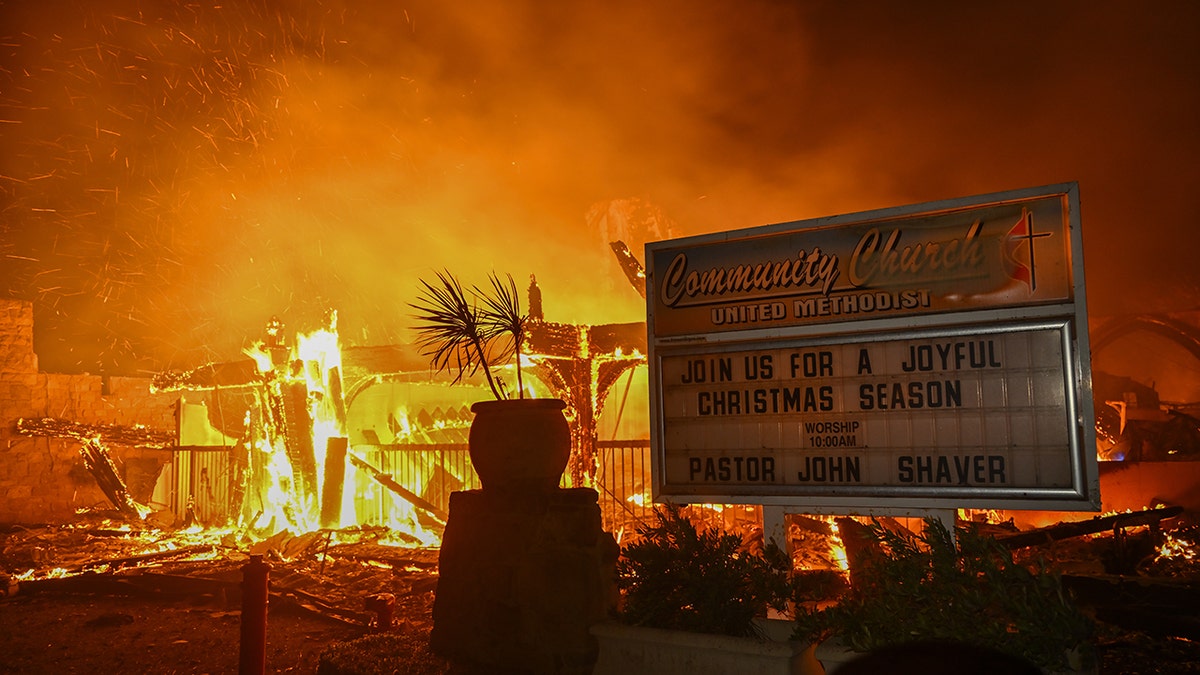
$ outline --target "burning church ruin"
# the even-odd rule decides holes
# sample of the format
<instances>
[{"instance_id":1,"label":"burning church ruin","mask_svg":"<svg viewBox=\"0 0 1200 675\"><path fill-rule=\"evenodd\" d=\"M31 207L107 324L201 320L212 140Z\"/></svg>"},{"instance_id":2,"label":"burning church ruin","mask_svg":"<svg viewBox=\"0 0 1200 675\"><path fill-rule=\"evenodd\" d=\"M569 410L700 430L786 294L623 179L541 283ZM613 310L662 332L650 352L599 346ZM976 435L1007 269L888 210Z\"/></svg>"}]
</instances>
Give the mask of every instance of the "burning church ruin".
<instances>
[{"instance_id":1,"label":"burning church ruin","mask_svg":"<svg viewBox=\"0 0 1200 675\"><path fill-rule=\"evenodd\" d=\"M6 428L11 456L20 453L21 460L5 462L0 484L6 486L0 521L15 523L69 523L80 510L113 508L170 526L240 527L268 534L284 529L301 532L358 525L385 526L407 545L436 545L451 492L479 485L465 453L470 403L478 385L451 386L430 376L425 358L399 346L341 347L334 325L290 339L276 320L267 326L265 338L241 360L207 365L185 372L160 373L152 379L39 374L32 350L32 310L27 303L8 303L9 357L4 360L12 418ZM641 324L583 326L531 321L532 372L545 381L532 384L540 393L568 401L573 445L568 485L594 485L614 455L639 456L647 443L637 436L635 406L625 406L646 339ZM601 441L601 411L619 381L620 407L604 430L611 440ZM622 487L622 498L638 508L646 502L642 482ZM628 516L629 505L609 504L608 513ZM621 428L634 430L632 439L614 439Z\"/></svg>"},{"instance_id":2,"label":"burning church ruin","mask_svg":"<svg viewBox=\"0 0 1200 675\"><path fill-rule=\"evenodd\" d=\"M274 318L243 358L141 379L41 374L32 347L32 310L28 304L8 303L8 393L29 399L11 407L20 413L7 430L10 455L26 459L6 465L8 484L35 477L50 485L43 494L35 484L6 489L6 507L27 509L12 522L68 524L86 509L138 526L149 548L78 567L124 566L195 556L320 561L319 576L329 560L368 560L391 569L420 570L426 585L437 555L439 604L433 604L435 648L461 658L479 657L499 643L518 647L493 653L507 663L535 657L550 665L564 657L585 669L596 653L587 630L605 617L606 584L619 540L637 527L649 503L645 436L617 439L624 411L649 408L634 377L646 361L646 323L583 325L545 321L536 282L530 279L527 337L530 395L566 406L570 447L560 491L522 493L484 488L468 455L466 432L473 420L467 405L482 389L433 377L422 354L400 345L343 346L335 312L314 332L293 334ZM1187 392L1166 397L1131 376L1110 377L1097 362L1097 402L1118 415L1098 418L1105 446L1087 449L1110 460L1098 476L1105 515L1090 519L1048 511L950 513L991 529L1002 544L1017 550L1112 531L1112 545L1075 549L1080 556L1102 557L1106 574L1128 574L1168 556L1168 543L1189 556L1191 541L1165 535L1163 523L1195 517L1195 480L1191 471L1197 430ZM854 563L837 552L844 523L793 514L782 529L795 570L844 571ZM302 587L290 586L291 597L309 608L355 625L387 626L397 600L394 593L370 594L360 611L313 596ZM1182 320L1097 323L1098 346L1109 348L1142 327L1196 356L1194 333ZM696 505L692 513L760 543L767 538L768 514L751 506ZM686 384L731 378L732 368L693 358L679 379ZM793 355L792 377L832 376L832 356L807 351L812 363ZM961 348L964 364L1000 367L992 342ZM18 576L15 587L40 588L59 571L36 567ZM905 370L931 369L935 347L909 348ZM637 291L644 276L627 248L611 247ZM182 530L196 531L200 543L181 546L171 538ZM610 400L621 401L604 435L601 422ZM66 466L72 480L69 500L57 475ZM363 543L408 551L402 554L358 549ZM746 359L749 377L770 376ZM571 621L545 622L545 615L571 615ZM947 363L953 350L947 343L937 351ZM474 606L481 597L492 604L486 613ZM457 529L450 522L455 507L460 515ZM1175 464L1163 471L1154 460Z\"/></svg>"},{"instance_id":3,"label":"burning church ruin","mask_svg":"<svg viewBox=\"0 0 1200 675\"><path fill-rule=\"evenodd\" d=\"M1194 42L1180 12L1069 11L1022 8L882 12L770 2L711 5L681 24L681 6L618 3L548 11L539 3L333 3L70 3L70 12L41 3L5 3L3 225L5 298L0 307L0 505L6 580L31 592L56 574L137 567L139 556L209 556L215 569L250 555L305 563L305 574L274 579L298 603L361 625L388 621L325 583L377 570L369 595L405 591L429 590L453 495L479 486L466 449L475 385L451 388L399 341L406 287L429 265L528 269L571 300L563 315L542 318L531 336L538 395L567 401L573 453L562 485L596 488L605 529L627 542L652 507L645 330L636 305L613 292L609 245L637 223L617 259L635 263L640 243L808 214L825 214L1079 176L1090 217L1089 282L1108 312L1163 312L1195 301L1188 194L1193 107ZM1164 506L1176 523L1200 514L1195 465L1200 373L1194 311L1131 318L1092 314L1101 519L1092 525L1122 532L1118 569L1129 570L1146 549L1116 514ZM787 522L796 567L840 567L832 522L793 514ZM957 515L1051 540L1064 532L1039 530L1092 515L1014 511ZM762 535L761 508L704 503L693 514L756 541ZM712 315L724 325L765 325L781 306L736 304ZM927 295L852 295L855 306L928 302ZM832 451L808 471L860 473ZM87 551L60 556L73 529ZM838 426L824 426L833 445L852 445ZM320 322L325 306L339 307L342 325ZM724 470L697 457L697 477ZM849 307L802 304L810 315ZM288 320L257 334L274 311ZM248 340L261 343L251 356L237 351ZM636 264L622 270L638 287Z\"/></svg>"}]
</instances>

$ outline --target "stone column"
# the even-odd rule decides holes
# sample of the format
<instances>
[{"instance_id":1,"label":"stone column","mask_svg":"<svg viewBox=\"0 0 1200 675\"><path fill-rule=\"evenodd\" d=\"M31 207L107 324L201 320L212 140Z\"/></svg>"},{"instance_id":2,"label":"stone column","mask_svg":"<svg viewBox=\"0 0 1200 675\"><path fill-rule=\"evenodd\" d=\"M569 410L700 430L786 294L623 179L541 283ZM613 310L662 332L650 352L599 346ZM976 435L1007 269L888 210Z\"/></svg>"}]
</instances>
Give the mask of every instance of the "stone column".
<instances>
[{"instance_id":1,"label":"stone column","mask_svg":"<svg viewBox=\"0 0 1200 675\"><path fill-rule=\"evenodd\" d=\"M612 535L602 530L597 491L587 488L573 488L538 494L490 493L484 490L453 492L439 560L439 579L433 610L432 650L452 660L491 668L533 673L583 675L590 674L599 650L588 628L607 618L616 601L615 564L618 548Z\"/></svg>"}]
</instances>

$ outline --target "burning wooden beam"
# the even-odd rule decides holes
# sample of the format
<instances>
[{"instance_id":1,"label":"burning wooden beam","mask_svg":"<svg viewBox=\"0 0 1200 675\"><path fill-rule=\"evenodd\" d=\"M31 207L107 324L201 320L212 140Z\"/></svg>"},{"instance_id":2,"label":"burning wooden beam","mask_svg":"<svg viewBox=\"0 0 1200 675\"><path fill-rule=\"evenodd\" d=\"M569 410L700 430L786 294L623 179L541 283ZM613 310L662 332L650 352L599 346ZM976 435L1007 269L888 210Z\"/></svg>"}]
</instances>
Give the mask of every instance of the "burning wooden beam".
<instances>
[{"instance_id":1,"label":"burning wooden beam","mask_svg":"<svg viewBox=\"0 0 1200 675\"><path fill-rule=\"evenodd\" d=\"M439 526L444 527L448 518L448 514L398 483L392 477L377 469L360 457L351 453L349 457L351 463L356 467L367 472L376 481L410 503L437 519Z\"/></svg>"},{"instance_id":2,"label":"burning wooden beam","mask_svg":"<svg viewBox=\"0 0 1200 675\"><path fill-rule=\"evenodd\" d=\"M145 448L169 448L177 442L175 433L152 429L140 426L128 426L112 424L82 424L62 419L45 417L33 419L21 418L17 420L16 430L19 435L65 438L81 441L97 440L104 445L116 445Z\"/></svg>"},{"instance_id":3,"label":"burning wooden beam","mask_svg":"<svg viewBox=\"0 0 1200 675\"><path fill-rule=\"evenodd\" d=\"M620 265L628 280L644 299L646 294L646 280L644 267L631 252L625 242L619 240L609 243Z\"/></svg>"},{"instance_id":4,"label":"burning wooden beam","mask_svg":"<svg viewBox=\"0 0 1200 675\"><path fill-rule=\"evenodd\" d=\"M163 372L155 374L151 381L152 391L165 392L242 387L259 385L265 380L255 360L247 359L233 362L219 363L210 363L191 370L179 372Z\"/></svg>"},{"instance_id":5,"label":"burning wooden beam","mask_svg":"<svg viewBox=\"0 0 1200 675\"><path fill-rule=\"evenodd\" d=\"M314 503L319 496L319 489L317 485L316 459L313 435L313 425L308 402L308 388L304 382L286 382L280 386L280 405L283 427L280 436L284 439L286 451L292 467L298 493L303 503Z\"/></svg>"},{"instance_id":6,"label":"burning wooden beam","mask_svg":"<svg viewBox=\"0 0 1200 675\"><path fill-rule=\"evenodd\" d=\"M83 444L80 451L87 468L96 479L101 489L118 510L123 514L140 517L139 511L133 500L129 495L124 482L118 475L107 450L98 439L88 439Z\"/></svg>"},{"instance_id":7,"label":"burning wooden beam","mask_svg":"<svg viewBox=\"0 0 1200 675\"><path fill-rule=\"evenodd\" d=\"M1178 516L1185 510L1179 506L1172 506L1135 512L1095 517L1086 521L1066 522L996 538L998 542L1012 549L1022 548L1100 532L1144 525L1157 526L1160 521Z\"/></svg>"},{"instance_id":8,"label":"burning wooden beam","mask_svg":"<svg viewBox=\"0 0 1200 675\"><path fill-rule=\"evenodd\" d=\"M332 437L327 439L326 446L324 468L324 481L321 498L321 526L325 528L335 528L340 524L346 458L348 450L348 439L344 437Z\"/></svg>"}]
</instances>

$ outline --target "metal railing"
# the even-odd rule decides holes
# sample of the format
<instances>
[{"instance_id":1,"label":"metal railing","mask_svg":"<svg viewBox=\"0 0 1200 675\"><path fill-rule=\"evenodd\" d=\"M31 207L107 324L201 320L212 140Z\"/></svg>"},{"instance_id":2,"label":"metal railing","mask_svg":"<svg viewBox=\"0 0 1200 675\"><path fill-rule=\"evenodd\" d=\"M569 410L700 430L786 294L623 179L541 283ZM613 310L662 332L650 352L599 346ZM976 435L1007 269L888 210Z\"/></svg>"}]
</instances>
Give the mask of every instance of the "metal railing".
<instances>
[{"instance_id":1,"label":"metal railing","mask_svg":"<svg viewBox=\"0 0 1200 675\"><path fill-rule=\"evenodd\" d=\"M598 491L604 529L614 534L618 541L651 516L653 510L650 459L650 445L648 440L633 440L629 441L597 441L597 471L595 487Z\"/></svg>"},{"instance_id":2,"label":"metal railing","mask_svg":"<svg viewBox=\"0 0 1200 675\"><path fill-rule=\"evenodd\" d=\"M470 461L466 444L402 444L356 445L350 451L406 489L443 512L448 511L450 495L453 491L479 489L480 483ZM649 517L652 511L649 440L603 441L597 443L597 473L594 488L598 491L603 527L620 539ZM232 505L231 471L228 451L177 449L160 482L160 500L177 514L190 513L206 525L220 525L239 511L240 505ZM409 508L398 495L365 472L359 471L354 485L353 500L358 522L363 525L386 525L395 507Z\"/></svg>"},{"instance_id":3,"label":"metal railing","mask_svg":"<svg viewBox=\"0 0 1200 675\"><path fill-rule=\"evenodd\" d=\"M479 489L480 483L470 463L466 444L395 444L357 447L358 453L384 473L444 511L448 511L450 493L457 490ZM632 531L652 510L651 497L649 440L603 441L597 443L597 469L596 484L604 529L618 536L625 531ZM384 494L382 502L373 509L382 519L393 496Z\"/></svg>"}]
</instances>

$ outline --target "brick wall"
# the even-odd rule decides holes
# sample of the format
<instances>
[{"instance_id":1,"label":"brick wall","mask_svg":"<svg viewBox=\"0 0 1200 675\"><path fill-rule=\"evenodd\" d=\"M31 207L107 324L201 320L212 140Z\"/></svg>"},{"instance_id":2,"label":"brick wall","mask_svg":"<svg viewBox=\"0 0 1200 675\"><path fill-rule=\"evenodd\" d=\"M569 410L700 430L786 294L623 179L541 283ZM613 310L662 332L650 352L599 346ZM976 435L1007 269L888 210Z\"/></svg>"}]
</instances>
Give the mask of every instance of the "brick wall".
<instances>
[{"instance_id":1,"label":"brick wall","mask_svg":"<svg viewBox=\"0 0 1200 675\"><path fill-rule=\"evenodd\" d=\"M0 299L0 523L69 523L80 509L92 507L104 509L113 508L79 456L80 442L53 438L20 436L14 431L18 419L51 417L83 424L139 425L168 432L175 428L173 407L178 395L151 393L148 378L109 377L39 373L33 346L33 309L31 303ZM148 502L159 469L170 459L171 451L113 446L109 449L119 472L137 501Z\"/></svg>"}]
</instances>

